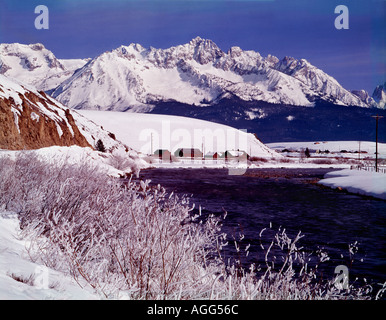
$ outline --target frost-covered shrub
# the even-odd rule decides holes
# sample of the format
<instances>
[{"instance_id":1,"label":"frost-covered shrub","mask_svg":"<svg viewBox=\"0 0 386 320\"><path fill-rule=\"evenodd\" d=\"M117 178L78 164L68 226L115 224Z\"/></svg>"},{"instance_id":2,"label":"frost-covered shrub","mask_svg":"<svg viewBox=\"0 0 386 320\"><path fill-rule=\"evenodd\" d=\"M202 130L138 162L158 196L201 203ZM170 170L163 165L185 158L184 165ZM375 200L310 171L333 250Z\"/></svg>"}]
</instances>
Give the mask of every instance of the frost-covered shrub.
<instances>
[{"instance_id":1,"label":"frost-covered shrub","mask_svg":"<svg viewBox=\"0 0 386 320\"><path fill-rule=\"evenodd\" d=\"M214 250L219 229L215 218L210 218L205 222L194 222L195 218L191 216L188 199L166 194L162 187L150 188L147 182L134 183L130 181L124 185L117 179L111 178L96 168L90 168L86 165L74 166L66 165L62 167L48 166L30 156L19 156L16 161L7 163L4 170L12 183L3 193L2 204L9 203L7 199L11 197L12 207L8 208L17 211L20 218L20 225L24 235L31 240L31 256L35 252L35 259L39 260L51 267L71 273L76 280L82 278L96 290L108 297L121 292L126 292L131 298L160 298L175 297L188 298L200 291L198 287L210 286L211 274L208 270L217 263L214 259L208 259L210 252Z\"/></svg>"},{"instance_id":2,"label":"frost-covered shrub","mask_svg":"<svg viewBox=\"0 0 386 320\"><path fill-rule=\"evenodd\" d=\"M333 164L337 162L333 160L335 159L322 158L318 158L320 159L312 159L312 161L311 162L315 164Z\"/></svg>"},{"instance_id":3,"label":"frost-covered shrub","mask_svg":"<svg viewBox=\"0 0 386 320\"><path fill-rule=\"evenodd\" d=\"M0 174L1 178L0 189L0 204L3 204L7 210L11 210L20 213L26 210L34 203L39 202L38 192L48 181L51 174L48 167L43 164L33 152L22 152L13 160L7 157L0 157Z\"/></svg>"},{"instance_id":4,"label":"frost-covered shrub","mask_svg":"<svg viewBox=\"0 0 386 320\"><path fill-rule=\"evenodd\" d=\"M129 152L126 152L122 150L113 150L110 155L108 163L113 167L119 170L124 170L122 171L129 169L134 172L138 172L139 170L137 167L135 159L133 158Z\"/></svg>"}]
</instances>

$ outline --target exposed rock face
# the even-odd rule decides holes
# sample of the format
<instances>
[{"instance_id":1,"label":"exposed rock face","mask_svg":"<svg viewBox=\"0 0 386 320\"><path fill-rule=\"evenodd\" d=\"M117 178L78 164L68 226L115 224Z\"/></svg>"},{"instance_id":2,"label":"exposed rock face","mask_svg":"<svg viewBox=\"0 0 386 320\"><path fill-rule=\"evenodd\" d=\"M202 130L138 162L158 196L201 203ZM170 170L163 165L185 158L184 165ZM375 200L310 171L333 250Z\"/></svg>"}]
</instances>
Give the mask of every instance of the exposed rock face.
<instances>
[{"instance_id":1,"label":"exposed rock face","mask_svg":"<svg viewBox=\"0 0 386 320\"><path fill-rule=\"evenodd\" d=\"M30 88L28 89L0 75L0 148L12 150L29 149L36 149L55 145L60 146L66 146L77 145L83 147L92 147L85 137L81 134L69 109L64 107L53 99L49 97L43 92L38 92Z\"/></svg>"},{"instance_id":2,"label":"exposed rock face","mask_svg":"<svg viewBox=\"0 0 386 320\"><path fill-rule=\"evenodd\" d=\"M379 108L385 108L386 104L386 82L382 85L380 85L376 87L373 93L372 97L375 101L378 104Z\"/></svg>"}]
</instances>

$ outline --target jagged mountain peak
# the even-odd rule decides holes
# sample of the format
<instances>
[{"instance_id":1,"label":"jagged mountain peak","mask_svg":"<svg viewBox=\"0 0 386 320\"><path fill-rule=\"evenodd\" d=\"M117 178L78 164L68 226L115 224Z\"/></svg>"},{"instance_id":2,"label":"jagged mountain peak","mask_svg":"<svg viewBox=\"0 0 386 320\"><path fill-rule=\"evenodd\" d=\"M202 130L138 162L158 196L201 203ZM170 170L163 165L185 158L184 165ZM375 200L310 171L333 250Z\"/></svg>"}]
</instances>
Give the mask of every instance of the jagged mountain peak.
<instances>
[{"instance_id":1,"label":"jagged mountain peak","mask_svg":"<svg viewBox=\"0 0 386 320\"><path fill-rule=\"evenodd\" d=\"M0 55L4 58L0 60L4 60L5 56L12 57L17 57L21 59L21 63L23 67L31 71L37 68L41 68L45 63L51 68L57 68L61 70L66 70L62 64L55 56L51 51L45 48L43 44L39 43L32 44L28 45L17 43L13 43L11 44L0 44Z\"/></svg>"},{"instance_id":2,"label":"jagged mountain peak","mask_svg":"<svg viewBox=\"0 0 386 320\"><path fill-rule=\"evenodd\" d=\"M193 60L203 65L209 63L214 62L226 54L211 40L197 37L185 44L180 45L171 47L166 49L159 49L152 47L146 52L146 58L150 61L161 67L169 67L167 68L175 67L177 63L181 60L188 61Z\"/></svg>"},{"instance_id":3,"label":"jagged mountain peak","mask_svg":"<svg viewBox=\"0 0 386 320\"><path fill-rule=\"evenodd\" d=\"M48 51L42 43L27 44L15 43L2 43L0 46L1 50L4 50L10 52L20 52L22 49L26 50L31 49L35 51L41 51L46 50Z\"/></svg>"},{"instance_id":4,"label":"jagged mountain peak","mask_svg":"<svg viewBox=\"0 0 386 320\"><path fill-rule=\"evenodd\" d=\"M191 42L195 43L194 48L194 53L193 58L198 62L201 64L206 64L210 62L214 62L218 59L224 56L225 54L212 40L206 39L202 39L198 37L191 41ZM201 40L196 40L199 39Z\"/></svg>"},{"instance_id":5,"label":"jagged mountain peak","mask_svg":"<svg viewBox=\"0 0 386 320\"><path fill-rule=\"evenodd\" d=\"M201 41L205 41L206 40L200 37L201 36L196 36L196 37L191 40L190 40L189 44L194 45L194 46L198 43L203 42Z\"/></svg>"},{"instance_id":6,"label":"jagged mountain peak","mask_svg":"<svg viewBox=\"0 0 386 320\"><path fill-rule=\"evenodd\" d=\"M213 50L211 49L217 50L221 50L217 45L215 42L210 39L200 38L202 37L198 36L194 38L188 43L191 46L195 47L199 47L204 48L208 50Z\"/></svg>"},{"instance_id":7,"label":"jagged mountain peak","mask_svg":"<svg viewBox=\"0 0 386 320\"><path fill-rule=\"evenodd\" d=\"M38 50L42 50L46 49L44 45L41 43L34 43L36 44L32 44L30 45L31 49L38 51Z\"/></svg>"},{"instance_id":8,"label":"jagged mountain peak","mask_svg":"<svg viewBox=\"0 0 386 320\"><path fill-rule=\"evenodd\" d=\"M382 85L378 85L375 89L373 93L373 95L377 95L379 93L385 92L386 90L386 82Z\"/></svg>"},{"instance_id":9,"label":"jagged mountain peak","mask_svg":"<svg viewBox=\"0 0 386 320\"><path fill-rule=\"evenodd\" d=\"M123 45L111 51L107 51L106 54L114 52L123 57L129 57L133 54L135 58L138 54L140 54L147 50L141 45L137 43L132 43L127 46Z\"/></svg>"},{"instance_id":10,"label":"jagged mountain peak","mask_svg":"<svg viewBox=\"0 0 386 320\"><path fill-rule=\"evenodd\" d=\"M239 46L233 46L228 50L227 54L231 57L233 58L238 57L242 55L243 51Z\"/></svg>"},{"instance_id":11,"label":"jagged mountain peak","mask_svg":"<svg viewBox=\"0 0 386 320\"><path fill-rule=\"evenodd\" d=\"M274 68L280 71L292 76L296 74L305 70L308 71L317 71L323 74L323 76L329 77L328 75L324 73L324 72L313 65L307 60L303 58L299 59L290 56L286 56L280 60L278 60ZM329 78L333 79L332 77Z\"/></svg>"},{"instance_id":12,"label":"jagged mountain peak","mask_svg":"<svg viewBox=\"0 0 386 320\"><path fill-rule=\"evenodd\" d=\"M386 106L386 82L382 85L378 85L375 89L372 95L372 97L377 104L379 108L385 108Z\"/></svg>"}]
</instances>

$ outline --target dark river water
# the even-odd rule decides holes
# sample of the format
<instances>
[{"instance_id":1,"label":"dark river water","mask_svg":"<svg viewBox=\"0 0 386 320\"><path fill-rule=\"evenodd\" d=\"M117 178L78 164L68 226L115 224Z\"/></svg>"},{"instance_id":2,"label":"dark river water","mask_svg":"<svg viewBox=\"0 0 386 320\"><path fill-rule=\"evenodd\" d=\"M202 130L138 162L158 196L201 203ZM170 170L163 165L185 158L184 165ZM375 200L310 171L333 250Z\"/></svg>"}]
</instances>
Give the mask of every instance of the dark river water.
<instances>
[{"instance_id":1,"label":"dark river water","mask_svg":"<svg viewBox=\"0 0 386 320\"><path fill-rule=\"evenodd\" d=\"M272 226L269 232L264 232L262 240L266 242L272 241L273 231L280 227L285 228L288 235L293 239L300 230L304 236L298 244L311 254L322 247L331 258L324 267L327 278L333 278L335 266L342 264L350 267L349 280L366 278L370 283L386 281L384 274L386 264L385 249L385 227L386 205L385 201L349 194L322 187L311 182L323 177L330 169L250 169L243 176L229 175L227 169L151 169L140 172L140 179L150 179L152 184L161 184L169 192L192 195L191 202L195 204L196 209L201 206L203 215L210 213L221 216L226 211L227 215L223 223L223 231L229 235L228 239L232 240L232 235L244 234L243 245L251 244L248 257L244 257L242 262L246 267L251 263L261 264L263 260L259 234L262 229ZM354 261L351 265L348 244L358 241L358 251L354 257ZM235 252L230 245L226 252L230 257Z\"/></svg>"}]
</instances>

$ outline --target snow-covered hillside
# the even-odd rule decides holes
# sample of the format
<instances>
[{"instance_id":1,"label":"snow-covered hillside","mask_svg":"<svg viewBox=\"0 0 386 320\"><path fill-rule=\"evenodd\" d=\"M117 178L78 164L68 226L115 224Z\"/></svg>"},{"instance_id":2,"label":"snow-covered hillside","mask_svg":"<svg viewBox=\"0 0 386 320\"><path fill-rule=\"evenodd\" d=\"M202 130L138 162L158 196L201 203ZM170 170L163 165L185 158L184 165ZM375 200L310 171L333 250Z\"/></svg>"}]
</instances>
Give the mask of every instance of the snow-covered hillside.
<instances>
[{"instance_id":1,"label":"snow-covered hillside","mask_svg":"<svg viewBox=\"0 0 386 320\"><path fill-rule=\"evenodd\" d=\"M66 79L70 77L76 69L83 67L89 59L57 59L54 54L40 43L27 45L23 44L14 43L12 44L0 44L0 73L8 77L16 79L22 82L33 86L40 90L46 91L55 88Z\"/></svg>"},{"instance_id":2,"label":"snow-covered hillside","mask_svg":"<svg viewBox=\"0 0 386 320\"><path fill-rule=\"evenodd\" d=\"M270 55L265 58L255 51L245 51L238 47L233 47L225 54L213 41L197 37L188 43L166 49L145 48L138 44L130 44L102 54L91 61L63 83L53 92L53 96L68 106L78 109L93 109L122 111L136 107L143 111L149 109L148 105L155 102L172 100L188 104L205 106L224 96L232 95L247 101L263 101L272 103L302 106L310 106L316 98L343 105L369 106L357 96L346 90L333 78L303 59L298 60L287 56L282 60Z\"/></svg>"},{"instance_id":3,"label":"snow-covered hillside","mask_svg":"<svg viewBox=\"0 0 386 320\"><path fill-rule=\"evenodd\" d=\"M101 126L105 129L115 133L117 138L130 147L142 153L149 154L153 153L158 149L167 149L173 153L179 148L198 148L205 154L209 152L224 152L228 150L240 149L252 156L270 158L275 157L280 158L280 155L266 146L261 142L252 134L227 126L211 122L190 118L176 116L132 113L127 113L107 111L79 110L78 112Z\"/></svg>"},{"instance_id":4,"label":"snow-covered hillside","mask_svg":"<svg viewBox=\"0 0 386 320\"><path fill-rule=\"evenodd\" d=\"M79 130L69 109L54 100L43 92L39 92L31 86L27 86L0 75L0 112L1 116L0 121L1 125L0 138L0 148L16 150L25 149L33 149L55 145L66 146L70 145L91 146L90 142L86 140Z\"/></svg>"}]
</instances>

